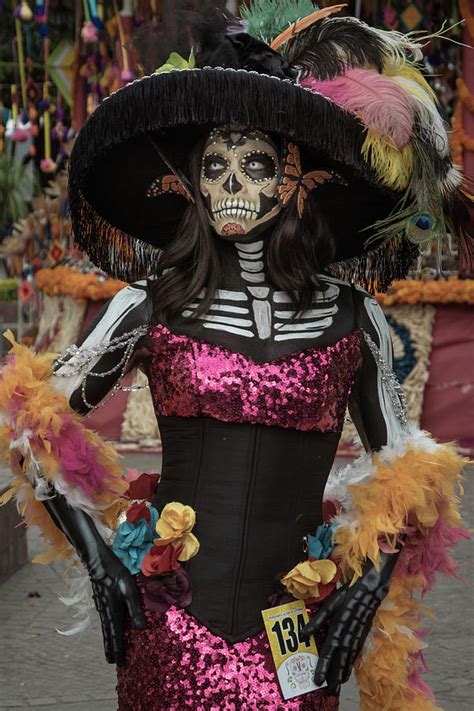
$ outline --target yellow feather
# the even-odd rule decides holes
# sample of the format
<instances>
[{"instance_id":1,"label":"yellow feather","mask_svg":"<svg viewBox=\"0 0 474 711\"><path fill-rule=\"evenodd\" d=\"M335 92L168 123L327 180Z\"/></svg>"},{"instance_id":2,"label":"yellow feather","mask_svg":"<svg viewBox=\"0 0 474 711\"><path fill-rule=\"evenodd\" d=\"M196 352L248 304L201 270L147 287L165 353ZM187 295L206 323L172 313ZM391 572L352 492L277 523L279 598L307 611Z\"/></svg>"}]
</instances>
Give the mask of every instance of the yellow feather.
<instances>
[{"instance_id":1,"label":"yellow feather","mask_svg":"<svg viewBox=\"0 0 474 711\"><path fill-rule=\"evenodd\" d=\"M397 76L405 78L419 86L419 93L414 91L414 92L422 101L426 94L431 101L436 102L436 94L423 75L417 68L407 63L401 66L393 66L387 65L384 67L383 74L396 79Z\"/></svg>"},{"instance_id":2,"label":"yellow feather","mask_svg":"<svg viewBox=\"0 0 474 711\"><path fill-rule=\"evenodd\" d=\"M413 171L414 164L413 151L409 143L401 150L389 144L387 140L369 128L362 149L362 155L375 171L380 181L385 185L395 190L403 191L408 187Z\"/></svg>"}]
</instances>

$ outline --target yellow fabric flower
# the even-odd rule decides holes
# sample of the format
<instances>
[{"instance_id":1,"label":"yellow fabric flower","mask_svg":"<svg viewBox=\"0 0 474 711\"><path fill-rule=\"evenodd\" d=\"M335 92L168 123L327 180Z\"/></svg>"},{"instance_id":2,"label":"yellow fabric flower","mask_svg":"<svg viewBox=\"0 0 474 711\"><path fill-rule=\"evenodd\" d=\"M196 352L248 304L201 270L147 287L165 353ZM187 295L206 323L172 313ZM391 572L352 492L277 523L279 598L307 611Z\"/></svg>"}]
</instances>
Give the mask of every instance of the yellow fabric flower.
<instances>
[{"instance_id":1,"label":"yellow fabric flower","mask_svg":"<svg viewBox=\"0 0 474 711\"><path fill-rule=\"evenodd\" d=\"M281 581L291 595L297 599L317 598L319 595L319 584L326 584L332 581L337 572L337 568L334 562L328 559L323 560L305 561L296 565Z\"/></svg>"},{"instance_id":2,"label":"yellow fabric flower","mask_svg":"<svg viewBox=\"0 0 474 711\"><path fill-rule=\"evenodd\" d=\"M170 502L163 509L156 525L156 531L160 537L161 545L171 542L180 538L191 531L195 524L196 518L195 512L190 506L184 505L178 502Z\"/></svg>"},{"instance_id":3,"label":"yellow fabric flower","mask_svg":"<svg viewBox=\"0 0 474 711\"><path fill-rule=\"evenodd\" d=\"M178 557L178 561L183 562L188 561L198 553L200 546L198 539L191 533L186 533L179 541L179 545L184 547Z\"/></svg>"}]
</instances>

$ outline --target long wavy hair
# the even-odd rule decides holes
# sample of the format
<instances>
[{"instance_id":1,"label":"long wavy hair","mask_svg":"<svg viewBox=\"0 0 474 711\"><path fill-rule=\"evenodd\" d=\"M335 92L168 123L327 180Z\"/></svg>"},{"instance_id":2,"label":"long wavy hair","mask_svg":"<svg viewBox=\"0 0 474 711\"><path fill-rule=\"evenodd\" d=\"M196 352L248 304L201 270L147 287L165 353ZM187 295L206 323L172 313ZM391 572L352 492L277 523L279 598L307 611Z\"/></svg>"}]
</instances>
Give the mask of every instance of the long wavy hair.
<instances>
[{"instance_id":1,"label":"long wavy hair","mask_svg":"<svg viewBox=\"0 0 474 711\"><path fill-rule=\"evenodd\" d=\"M219 256L215 246L216 237L210 226L206 207L200 192L200 176L204 139L196 145L190 156L188 171L196 201L188 205L175 237L162 256L157 277L152 283L154 310L153 317L155 321L167 323L195 299L204 288L205 294L189 319L193 320L208 310L220 281L221 267ZM309 308L312 302L314 292L325 288L317 279L316 275L321 272L334 260L335 242L328 224L314 197L307 198L303 218L298 217L295 195L287 206L281 212L271 234L266 234L265 272L272 286L287 293L290 297L295 315Z\"/></svg>"}]
</instances>

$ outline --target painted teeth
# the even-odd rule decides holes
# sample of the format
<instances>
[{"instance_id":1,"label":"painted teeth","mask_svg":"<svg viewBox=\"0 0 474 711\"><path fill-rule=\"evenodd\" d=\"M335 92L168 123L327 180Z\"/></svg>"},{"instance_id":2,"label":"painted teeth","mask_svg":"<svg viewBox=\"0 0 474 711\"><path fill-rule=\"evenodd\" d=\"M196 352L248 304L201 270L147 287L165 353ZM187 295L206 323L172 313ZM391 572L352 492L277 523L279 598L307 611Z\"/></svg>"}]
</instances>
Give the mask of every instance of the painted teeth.
<instances>
[{"instance_id":1,"label":"painted teeth","mask_svg":"<svg viewBox=\"0 0 474 711\"><path fill-rule=\"evenodd\" d=\"M214 211L214 216L218 218L223 217L236 217L240 218L245 217L249 217L252 219L257 219L258 213L255 211L239 208L229 208L221 210Z\"/></svg>"},{"instance_id":2,"label":"painted teeth","mask_svg":"<svg viewBox=\"0 0 474 711\"><path fill-rule=\"evenodd\" d=\"M239 198L234 198L232 199L221 199L216 202L213 212L215 218L229 217L240 218L246 217L253 219L257 219L258 211L255 206L249 201Z\"/></svg>"}]
</instances>

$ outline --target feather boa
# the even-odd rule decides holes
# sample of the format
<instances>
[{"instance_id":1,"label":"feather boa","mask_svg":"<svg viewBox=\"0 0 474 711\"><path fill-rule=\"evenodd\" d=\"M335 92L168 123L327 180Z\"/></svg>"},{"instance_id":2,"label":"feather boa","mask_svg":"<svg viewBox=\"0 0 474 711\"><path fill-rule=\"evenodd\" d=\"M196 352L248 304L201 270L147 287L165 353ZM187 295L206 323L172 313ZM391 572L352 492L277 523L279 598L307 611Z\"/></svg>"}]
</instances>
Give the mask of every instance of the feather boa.
<instances>
[{"instance_id":1,"label":"feather boa","mask_svg":"<svg viewBox=\"0 0 474 711\"><path fill-rule=\"evenodd\" d=\"M39 526L48 549L34 561L45 563L57 559L74 560L74 551L62 533L57 529L41 502L48 494L49 484L66 497L69 504L85 511L92 516L101 534L107 539L124 503L120 498L127 488L118 460L118 456L111 444L102 440L98 434L86 428L71 408L66 397L54 389L50 382L54 358L53 354L37 355L27 348L16 343L11 333L7 332L6 337L13 345L0 376L0 456L16 476L11 488L0 498L0 504L16 497L20 512L27 524Z\"/></svg>"},{"instance_id":2,"label":"feather boa","mask_svg":"<svg viewBox=\"0 0 474 711\"><path fill-rule=\"evenodd\" d=\"M462 528L458 505L458 493L461 489L461 473L466 461L458 456L453 446L438 444L425 433L413 426L393 447L384 447L374 455L364 454L355 462L331 476L324 496L342 504L341 512L334 518L334 557L338 560L345 579L351 582L361 576L364 561L369 559L377 566L380 561L380 541L395 550L403 536L404 542L388 595L378 611L363 653L355 666L360 689L362 711L403 711L408 707L417 711L435 711L432 689L422 680L424 639L426 634L422 626L422 616L429 613L417 600L433 587L436 572L459 578L456 562L450 557L450 550L462 539L471 538Z\"/></svg>"}]
</instances>

